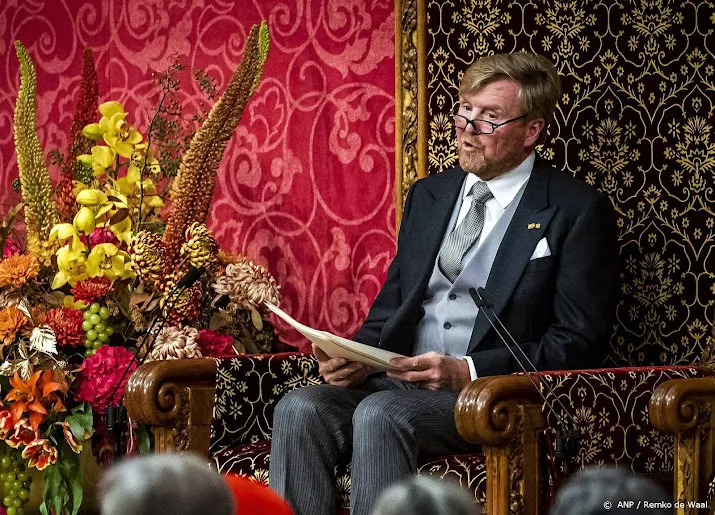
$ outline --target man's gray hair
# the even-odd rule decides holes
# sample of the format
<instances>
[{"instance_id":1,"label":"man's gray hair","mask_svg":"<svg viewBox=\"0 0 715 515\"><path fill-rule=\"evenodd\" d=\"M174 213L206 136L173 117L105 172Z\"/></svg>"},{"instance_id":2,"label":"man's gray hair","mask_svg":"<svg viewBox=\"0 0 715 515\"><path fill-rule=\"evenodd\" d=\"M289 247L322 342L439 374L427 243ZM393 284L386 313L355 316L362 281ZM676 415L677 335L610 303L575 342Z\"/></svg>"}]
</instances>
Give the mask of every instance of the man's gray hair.
<instances>
[{"instance_id":1,"label":"man's gray hair","mask_svg":"<svg viewBox=\"0 0 715 515\"><path fill-rule=\"evenodd\" d=\"M439 480L426 476L415 476L409 480L397 484L389 488L382 493L371 515L473 515L483 512L472 496L461 489L459 485L449 480Z\"/></svg>"},{"instance_id":2,"label":"man's gray hair","mask_svg":"<svg viewBox=\"0 0 715 515\"><path fill-rule=\"evenodd\" d=\"M161 454L154 454L126 459L111 467L104 476L100 485L101 515L149 515L160 514L185 515L235 515L236 509L233 495L228 485L218 473L210 469L207 463L195 455Z\"/></svg>"},{"instance_id":3,"label":"man's gray hair","mask_svg":"<svg viewBox=\"0 0 715 515\"><path fill-rule=\"evenodd\" d=\"M610 466L605 468L591 467L571 477L559 490L550 515L598 515L631 514L668 515L672 513L672 498L656 483L644 477L638 476L623 467Z\"/></svg>"}]
</instances>

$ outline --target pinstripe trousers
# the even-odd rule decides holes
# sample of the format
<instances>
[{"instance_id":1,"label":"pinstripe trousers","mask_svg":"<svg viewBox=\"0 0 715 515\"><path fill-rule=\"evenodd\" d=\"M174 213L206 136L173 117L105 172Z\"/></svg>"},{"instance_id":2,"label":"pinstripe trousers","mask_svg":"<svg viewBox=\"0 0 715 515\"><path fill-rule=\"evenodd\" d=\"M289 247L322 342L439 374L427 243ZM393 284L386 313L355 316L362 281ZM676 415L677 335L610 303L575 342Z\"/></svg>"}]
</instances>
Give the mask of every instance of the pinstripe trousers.
<instances>
[{"instance_id":1,"label":"pinstripe trousers","mask_svg":"<svg viewBox=\"0 0 715 515\"><path fill-rule=\"evenodd\" d=\"M351 461L351 515L368 515L382 490L394 483L417 472L418 456L436 456L473 451L477 448L459 437L454 420L454 411L458 392L421 390L413 384L389 378L384 373L369 377L363 386L348 388L328 385L310 386L292 391L279 401L274 414L269 477L271 487L284 497L297 515L332 515L335 510L334 487L334 469L338 462Z\"/></svg>"}]
</instances>

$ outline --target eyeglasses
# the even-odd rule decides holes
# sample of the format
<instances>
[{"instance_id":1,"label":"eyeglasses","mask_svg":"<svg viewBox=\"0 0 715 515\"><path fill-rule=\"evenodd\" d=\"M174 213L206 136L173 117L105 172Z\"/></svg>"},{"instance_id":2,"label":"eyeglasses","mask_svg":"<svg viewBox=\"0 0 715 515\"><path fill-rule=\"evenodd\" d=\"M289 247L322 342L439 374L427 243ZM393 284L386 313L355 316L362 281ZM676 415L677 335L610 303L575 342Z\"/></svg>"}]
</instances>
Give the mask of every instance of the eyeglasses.
<instances>
[{"instance_id":1,"label":"eyeglasses","mask_svg":"<svg viewBox=\"0 0 715 515\"><path fill-rule=\"evenodd\" d=\"M461 106L458 102L452 109L455 126L460 129L466 129L468 125L471 125L476 135L483 134L492 134L498 128L502 126L521 119L526 118L527 114L522 115L508 120L498 124L486 120L476 119L470 119L459 113Z\"/></svg>"}]
</instances>

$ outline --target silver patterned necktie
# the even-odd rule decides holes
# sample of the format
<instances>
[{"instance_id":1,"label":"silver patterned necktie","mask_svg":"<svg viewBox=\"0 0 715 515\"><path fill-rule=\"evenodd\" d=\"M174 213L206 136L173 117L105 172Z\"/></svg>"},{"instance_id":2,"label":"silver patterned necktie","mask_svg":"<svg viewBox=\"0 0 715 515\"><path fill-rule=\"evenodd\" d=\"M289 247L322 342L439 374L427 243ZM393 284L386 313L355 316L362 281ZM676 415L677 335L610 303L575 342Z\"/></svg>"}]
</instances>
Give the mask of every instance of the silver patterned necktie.
<instances>
[{"instance_id":1,"label":"silver patterned necktie","mask_svg":"<svg viewBox=\"0 0 715 515\"><path fill-rule=\"evenodd\" d=\"M465 217L457 227L448 235L441 248L438 261L440 269L450 281L454 282L461 272L462 268L461 262L464 255L478 239L483 229L485 214L485 203L493 197L485 181L478 181L472 187L470 191L472 198L471 206Z\"/></svg>"}]
</instances>

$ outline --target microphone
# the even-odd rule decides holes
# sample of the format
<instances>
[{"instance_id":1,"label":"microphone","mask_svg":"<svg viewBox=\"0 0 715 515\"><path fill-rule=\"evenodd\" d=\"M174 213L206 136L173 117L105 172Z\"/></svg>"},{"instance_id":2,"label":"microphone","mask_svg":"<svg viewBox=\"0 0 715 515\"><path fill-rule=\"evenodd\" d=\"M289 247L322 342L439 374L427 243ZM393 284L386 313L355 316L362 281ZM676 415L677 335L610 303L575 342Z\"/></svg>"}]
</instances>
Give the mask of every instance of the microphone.
<instances>
[{"instance_id":1,"label":"microphone","mask_svg":"<svg viewBox=\"0 0 715 515\"><path fill-rule=\"evenodd\" d=\"M522 348L517 343L510 332L502 322L493 307L492 303L488 301L486 291L482 286L476 289L470 288L469 293L478 308L483 311L489 323L499 338L522 370L527 376L546 406L558 422L559 417L540 389L533 380L530 373L515 354L502 332L508 336L512 343L529 365L533 372L538 373L538 370ZM563 463L565 475L569 474L569 462L575 455L581 435L574 419L570 412L564 405L548 384L542 383L548 391L557 402L573 424L573 429L559 429L556 433L556 445L555 452L556 458ZM500 330L489 315L490 311L495 321L500 325Z\"/></svg>"},{"instance_id":2,"label":"microphone","mask_svg":"<svg viewBox=\"0 0 715 515\"><path fill-rule=\"evenodd\" d=\"M159 314L155 317L147 330L146 335L152 335L152 331L158 320L162 320L158 329L149 343L143 342L128 364L119 380L116 384L109 398L111 404L120 386L136 361L141 348L145 346L145 352L138 365L141 365L152 348L172 310L184 290L194 284L206 271L204 267L192 267L185 273L167 295L166 311L162 308ZM125 409L120 400L118 406L108 405L106 412L106 424L108 432L116 432L117 436L115 444L115 454L118 458L121 453L121 433L127 422Z\"/></svg>"}]
</instances>

